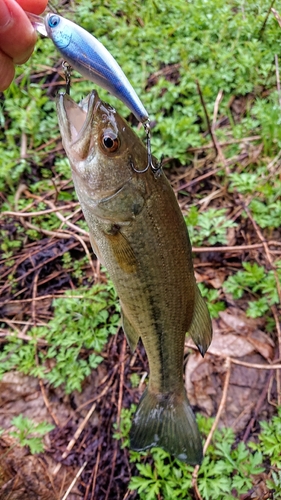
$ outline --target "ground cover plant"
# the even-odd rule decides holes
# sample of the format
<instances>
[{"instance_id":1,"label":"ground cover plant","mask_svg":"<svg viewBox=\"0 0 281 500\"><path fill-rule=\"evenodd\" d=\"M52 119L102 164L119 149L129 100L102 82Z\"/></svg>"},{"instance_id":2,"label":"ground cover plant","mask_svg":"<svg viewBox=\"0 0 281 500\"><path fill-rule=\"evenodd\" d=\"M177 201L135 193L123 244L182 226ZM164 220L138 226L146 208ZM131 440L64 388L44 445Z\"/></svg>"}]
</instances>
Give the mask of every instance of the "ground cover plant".
<instances>
[{"instance_id":1,"label":"ground cover plant","mask_svg":"<svg viewBox=\"0 0 281 500\"><path fill-rule=\"evenodd\" d=\"M188 340L186 346L185 372L188 397L198 414L198 422L205 444L205 457L201 468L194 469L176 461L160 448L147 453L136 453L129 450L128 435L133 411L145 386L148 367L142 346L131 356L119 324L119 308L115 291L91 249L86 225L74 192L69 166L62 148L55 109L55 95L64 84L60 58L49 39L39 39L31 60L17 70L16 80L0 98L0 185L1 201L0 224L0 403L0 498L76 498L169 500L173 498L214 500L238 498L281 498L280 427L281 388L280 373L281 347L281 230L281 98L279 78L281 29L271 7L281 14L281 2L202 0L191 2L180 0L115 1L75 0L54 3L60 13L80 24L103 42L119 63L151 114L153 154L163 158L163 167L177 195L192 240L196 277L213 319L214 341L203 361ZM115 106L143 138L145 134L125 106L103 90L98 89L101 98ZM73 72L71 92L73 99L78 100L88 94L94 85ZM42 457L55 473L52 477L41 469L41 491L35 483ZM15 473L32 456L34 471L20 476ZM16 452L21 444L25 453Z\"/></svg>"}]
</instances>

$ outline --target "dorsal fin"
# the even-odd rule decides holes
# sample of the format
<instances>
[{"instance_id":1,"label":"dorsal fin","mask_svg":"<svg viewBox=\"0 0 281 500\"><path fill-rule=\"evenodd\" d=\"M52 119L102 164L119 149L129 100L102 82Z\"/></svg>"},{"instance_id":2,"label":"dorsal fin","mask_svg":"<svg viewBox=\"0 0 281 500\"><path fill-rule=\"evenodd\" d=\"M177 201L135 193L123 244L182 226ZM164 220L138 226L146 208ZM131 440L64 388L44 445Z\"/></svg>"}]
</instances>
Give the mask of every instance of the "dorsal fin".
<instances>
[{"instance_id":1,"label":"dorsal fin","mask_svg":"<svg viewBox=\"0 0 281 500\"><path fill-rule=\"evenodd\" d=\"M194 311L192 321L189 327L188 332L194 342L198 348L202 356L205 354L211 342L212 338L212 325L210 315L205 301L202 296L198 287L196 283L195 288L195 292Z\"/></svg>"}]
</instances>

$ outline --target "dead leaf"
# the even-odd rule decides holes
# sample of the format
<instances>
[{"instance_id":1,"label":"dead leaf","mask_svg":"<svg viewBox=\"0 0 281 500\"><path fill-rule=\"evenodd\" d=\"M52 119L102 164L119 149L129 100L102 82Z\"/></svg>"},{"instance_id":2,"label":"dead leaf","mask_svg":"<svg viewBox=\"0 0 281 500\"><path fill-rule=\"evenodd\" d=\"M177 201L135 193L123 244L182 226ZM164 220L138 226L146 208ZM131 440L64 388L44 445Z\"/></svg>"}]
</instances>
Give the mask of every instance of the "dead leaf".
<instances>
[{"instance_id":1,"label":"dead leaf","mask_svg":"<svg viewBox=\"0 0 281 500\"><path fill-rule=\"evenodd\" d=\"M209 280L209 283L213 288L218 289L222 288L222 285L225 280L226 279L222 280L221 277L217 276L214 278Z\"/></svg>"},{"instance_id":2,"label":"dead leaf","mask_svg":"<svg viewBox=\"0 0 281 500\"><path fill-rule=\"evenodd\" d=\"M185 375L185 384L189 401L190 401L191 405L198 407L205 412L206 415L211 416L216 412L216 397L221 391L217 385L219 381L212 377L212 365L198 353L194 353L189 356L186 366Z\"/></svg>"},{"instance_id":3,"label":"dead leaf","mask_svg":"<svg viewBox=\"0 0 281 500\"><path fill-rule=\"evenodd\" d=\"M231 328L234 332L245 335L252 331L258 327L258 322L251 318L247 318L244 312L237 308L232 307L220 312L219 315L226 325Z\"/></svg>"},{"instance_id":4,"label":"dead leaf","mask_svg":"<svg viewBox=\"0 0 281 500\"><path fill-rule=\"evenodd\" d=\"M267 341L272 339L267 338L266 340L261 341L256 338L257 333L258 335L262 334L266 336L263 332L259 331L257 331L252 333L252 335L247 338L250 343L254 346L256 352L259 352L266 360L270 362L273 360L274 356L274 349L270 342Z\"/></svg>"},{"instance_id":5,"label":"dead leaf","mask_svg":"<svg viewBox=\"0 0 281 500\"><path fill-rule=\"evenodd\" d=\"M261 323L261 319L248 318L245 313L245 312L240 309L236 308L231 308L220 312L220 317L224 322L228 326L241 336L246 339L254 348L258 352L268 361L272 361L274 354L274 349L275 345L272 339L266 334L258 328Z\"/></svg>"},{"instance_id":6,"label":"dead leaf","mask_svg":"<svg viewBox=\"0 0 281 500\"><path fill-rule=\"evenodd\" d=\"M235 432L244 432L253 414L263 388L267 381L269 376L268 371L231 364L230 380L226 399L226 403L221 416L219 426L223 426L232 427ZM185 374L185 384L187 392L191 405L208 416L215 416L222 398L226 370L224 360L217 356L210 355L206 355L203 360L199 353L189 354L186 365ZM250 354L242 359L249 363L262 363L262 357L258 354ZM262 419L268 416L264 412L264 408L268 408L266 397L261 411Z\"/></svg>"},{"instance_id":7,"label":"dead leaf","mask_svg":"<svg viewBox=\"0 0 281 500\"><path fill-rule=\"evenodd\" d=\"M61 492L65 492L75 476L78 469L77 467L67 467L62 465L59 473L55 477L52 473L56 463L50 456L45 453L43 458L40 454L31 455L28 451L26 447L19 446L15 439L9 436L0 437L0 455L5 457L5 461L1 461L0 466L0 500L4 500L8 499L15 500L58 500L62 497ZM81 497L78 492L68 497L68 499L77 500Z\"/></svg>"},{"instance_id":8,"label":"dead leaf","mask_svg":"<svg viewBox=\"0 0 281 500\"><path fill-rule=\"evenodd\" d=\"M230 246L234 246L236 242L236 232L234 227L231 227L227 229L227 245Z\"/></svg>"},{"instance_id":9,"label":"dead leaf","mask_svg":"<svg viewBox=\"0 0 281 500\"><path fill-rule=\"evenodd\" d=\"M253 352L254 348L252 344L244 337L237 335L229 333L223 334L215 325L217 324L213 321L213 336L211 344L208 349L208 353L214 355L224 357L222 358L229 357L238 358L243 357ZM188 347L192 347L196 349L194 343L189 338L186 344Z\"/></svg>"}]
</instances>

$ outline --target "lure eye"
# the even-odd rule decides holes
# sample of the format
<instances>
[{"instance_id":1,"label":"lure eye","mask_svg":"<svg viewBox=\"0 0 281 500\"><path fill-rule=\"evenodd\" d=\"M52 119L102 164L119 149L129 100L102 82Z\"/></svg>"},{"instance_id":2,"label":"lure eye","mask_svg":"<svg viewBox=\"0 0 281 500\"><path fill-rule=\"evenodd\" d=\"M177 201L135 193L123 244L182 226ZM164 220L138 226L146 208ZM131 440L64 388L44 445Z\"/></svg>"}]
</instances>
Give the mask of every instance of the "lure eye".
<instances>
[{"instance_id":1,"label":"lure eye","mask_svg":"<svg viewBox=\"0 0 281 500\"><path fill-rule=\"evenodd\" d=\"M105 130L102 135L101 138L101 142L102 148L106 151L110 153L115 153L118 149L120 144L118 136L111 130Z\"/></svg>"},{"instance_id":2,"label":"lure eye","mask_svg":"<svg viewBox=\"0 0 281 500\"><path fill-rule=\"evenodd\" d=\"M59 16L55 15L51 15L48 21L49 27L51 28L55 28L59 25L60 21L60 20Z\"/></svg>"}]
</instances>

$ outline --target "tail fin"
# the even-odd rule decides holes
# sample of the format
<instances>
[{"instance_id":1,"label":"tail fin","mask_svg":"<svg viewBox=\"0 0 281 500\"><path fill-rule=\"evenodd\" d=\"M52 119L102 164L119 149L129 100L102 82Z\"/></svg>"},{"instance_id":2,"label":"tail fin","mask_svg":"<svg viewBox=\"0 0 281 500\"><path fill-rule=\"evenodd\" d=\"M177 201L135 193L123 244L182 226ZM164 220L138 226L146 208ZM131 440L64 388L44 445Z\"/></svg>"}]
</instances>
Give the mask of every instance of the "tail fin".
<instances>
[{"instance_id":1,"label":"tail fin","mask_svg":"<svg viewBox=\"0 0 281 500\"><path fill-rule=\"evenodd\" d=\"M192 465L200 464L203 457L201 439L194 415L184 391L180 396L172 394L164 395L160 394L156 395L146 389L142 397L133 420L130 437L131 448L137 451L141 451L154 446L160 446L172 455L182 461Z\"/></svg>"}]
</instances>

